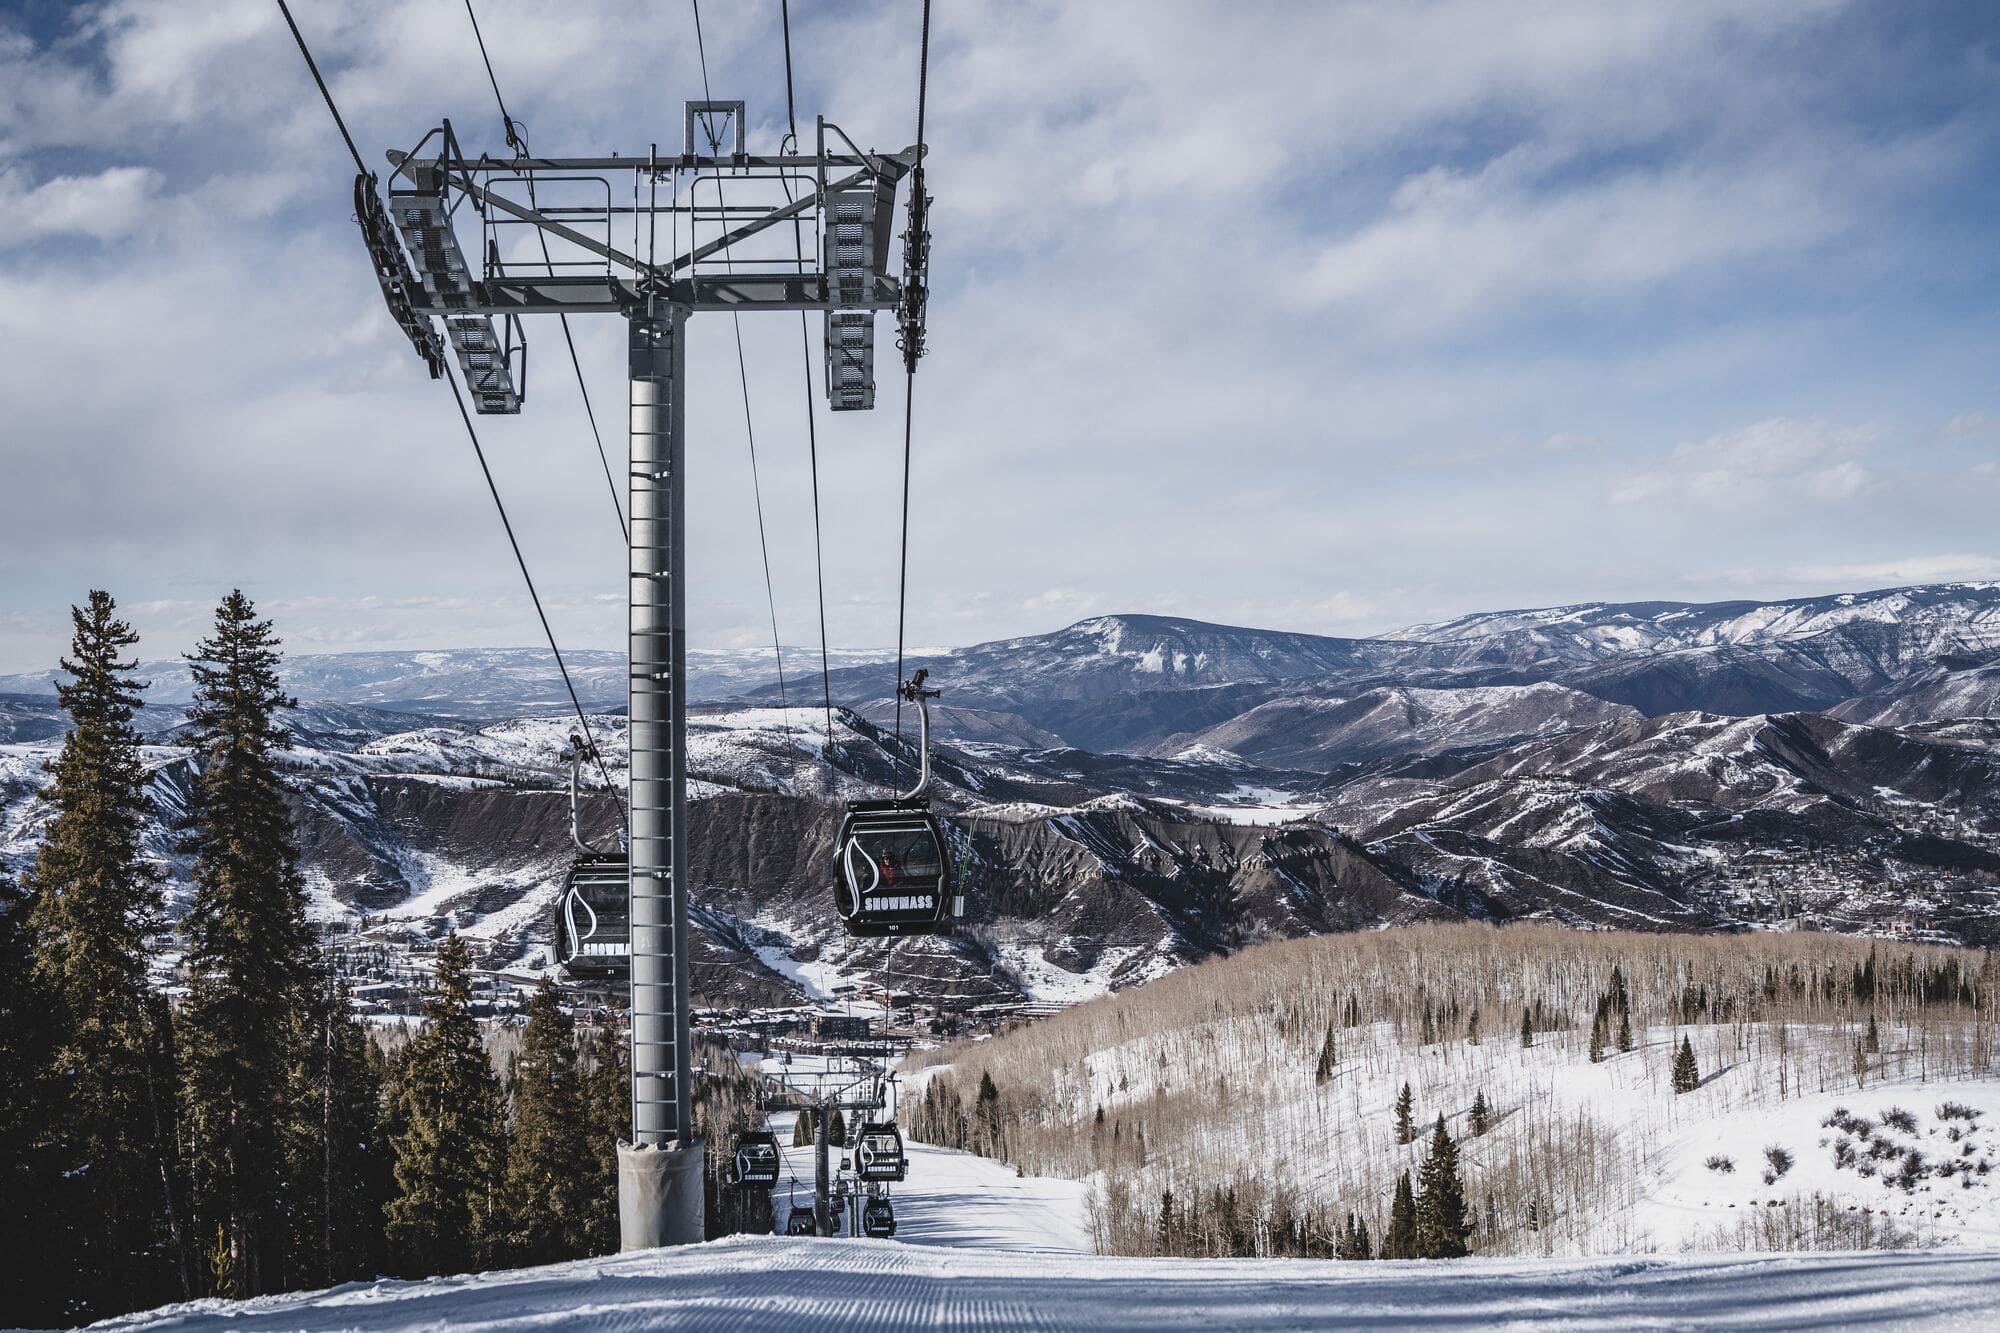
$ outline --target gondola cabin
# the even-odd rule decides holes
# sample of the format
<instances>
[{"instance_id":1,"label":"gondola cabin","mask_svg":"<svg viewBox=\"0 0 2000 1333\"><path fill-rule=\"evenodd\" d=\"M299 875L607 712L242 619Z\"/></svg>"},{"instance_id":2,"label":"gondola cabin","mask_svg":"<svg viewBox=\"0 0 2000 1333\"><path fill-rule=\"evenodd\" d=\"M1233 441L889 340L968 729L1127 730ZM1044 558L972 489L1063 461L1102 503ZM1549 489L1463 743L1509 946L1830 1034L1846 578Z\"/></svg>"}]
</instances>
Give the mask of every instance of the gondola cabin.
<instances>
[{"instance_id":1,"label":"gondola cabin","mask_svg":"<svg viewBox=\"0 0 2000 1333\"><path fill-rule=\"evenodd\" d=\"M907 1177L907 1159L900 1130L893 1121L864 1125L859 1134L856 1156L856 1170L860 1179L867 1182L901 1182Z\"/></svg>"},{"instance_id":2,"label":"gondola cabin","mask_svg":"<svg viewBox=\"0 0 2000 1333\"><path fill-rule=\"evenodd\" d=\"M857 802L849 806L836 842L835 901L838 912L851 935L869 937L941 933L949 931L963 915L963 897L955 893L949 845L926 798Z\"/></svg>"},{"instance_id":3,"label":"gondola cabin","mask_svg":"<svg viewBox=\"0 0 2000 1333\"><path fill-rule=\"evenodd\" d=\"M733 1182L742 1186L773 1185L779 1178L781 1163L780 1151L774 1134L763 1131L750 1131L738 1135L733 1161Z\"/></svg>"},{"instance_id":4,"label":"gondola cabin","mask_svg":"<svg viewBox=\"0 0 2000 1333\"><path fill-rule=\"evenodd\" d=\"M896 1233L896 1222L891 1201L883 1196L867 1199L862 1211L862 1234L872 1238L892 1238Z\"/></svg>"},{"instance_id":5,"label":"gondola cabin","mask_svg":"<svg viewBox=\"0 0 2000 1333\"><path fill-rule=\"evenodd\" d=\"M571 865L555 905L554 937L557 960L570 977L581 980L616 980L628 977L630 960L628 862L623 854L595 853L578 856Z\"/></svg>"},{"instance_id":6,"label":"gondola cabin","mask_svg":"<svg viewBox=\"0 0 2000 1333\"><path fill-rule=\"evenodd\" d=\"M816 1234L814 1215L811 1207L795 1205L790 1208L786 1221L785 1234L789 1236L810 1236Z\"/></svg>"}]
</instances>

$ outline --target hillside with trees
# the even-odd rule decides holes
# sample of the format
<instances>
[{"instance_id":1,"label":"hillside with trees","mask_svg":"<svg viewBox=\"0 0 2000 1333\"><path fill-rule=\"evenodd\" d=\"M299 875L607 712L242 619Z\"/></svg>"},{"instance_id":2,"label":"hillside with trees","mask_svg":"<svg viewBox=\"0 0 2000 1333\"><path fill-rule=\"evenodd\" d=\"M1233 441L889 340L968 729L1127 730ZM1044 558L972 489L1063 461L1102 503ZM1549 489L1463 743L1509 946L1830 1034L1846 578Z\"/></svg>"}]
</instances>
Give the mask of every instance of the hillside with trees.
<instances>
[{"instance_id":1,"label":"hillside with trees","mask_svg":"<svg viewBox=\"0 0 2000 1333\"><path fill-rule=\"evenodd\" d=\"M2000 1232L1986 1120L2000 1121L2000 1091L1990 1079L1999 967L1983 952L1783 932L1701 937L1444 924L1260 945L985 1040L961 1042L915 1057L910 1121L917 1138L999 1157L1030 1173L1090 1181L1097 1242L1104 1253L1393 1257L1602 1253L1686 1249L1815 1249L1941 1243Z\"/></svg>"}]
</instances>

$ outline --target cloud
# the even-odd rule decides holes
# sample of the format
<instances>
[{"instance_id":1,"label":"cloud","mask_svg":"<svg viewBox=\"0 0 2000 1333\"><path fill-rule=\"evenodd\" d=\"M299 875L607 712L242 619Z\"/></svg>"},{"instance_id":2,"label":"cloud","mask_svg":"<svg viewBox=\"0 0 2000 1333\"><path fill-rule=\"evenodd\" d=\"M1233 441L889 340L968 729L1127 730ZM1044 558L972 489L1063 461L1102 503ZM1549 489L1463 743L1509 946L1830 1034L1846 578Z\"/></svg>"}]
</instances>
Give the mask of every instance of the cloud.
<instances>
[{"instance_id":1,"label":"cloud","mask_svg":"<svg viewBox=\"0 0 2000 1333\"><path fill-rule=\"evenodd\" d=\"M1984 410L1971 410L1955 414L1944 424L1943 432L1947 437L1960 438L1981 436L2000 432L2000 418Z\"/></svg>"},{"instance_id":2,"label":"cloud","mask_svg":"<svg viewBox=\"0 0 2000 1333\"><path fill-rule=\"evenodd\" d=\"M86 176L56 176L33 186L26 185L21 172L0 169L0 212L9 217L9 226L0 233L0 247L19 246L50 237L79 234L101 241L121 239L140 229L161 185L161 173L144 166L119 166Z\"/></svg>"},{"instance_id":3,"label":"cloud","mask_svg":"<svg viewBox=\"0 0 2000 1333\"><path fill-rule=\"evenodd\" d=\"M1608 497L1613 504L1634 504L1663 500L1686 501L1709 506L1738 507L1807 499L1833 503L1853 498L1867 488L1874 478L1862 461L1876 437L1871 429L1834 429L1821 422L1777 418L1674 448L1666 466L1632 476L1615 486Z\"/></svg>"},{"instance_id":4,"label":"cloud","mask_svg":"<svg viewBox=\"0 0 2000 1333\"><path fill-rule=\"evenodd\" d=\"M908 639L932 644L1036 632L1086 613L1137 609L1310 629L1379 628L1501 604L1677 594L1680 581L1898 550L1980 550L1991 489L1927 473L1924 458L1834 438L1654 456L1645 441L1707 440L1720 423L1884 420L1883 433L1936 428L1986 372L1984 340L1932 317L1994 253L1975 190L1993 176L2000 95L1922 15L1846 2L1538 3L1532 22L1488 0L1302 5L960 2L936 7L929 98L935 240L930 349L916 384ZM0 667L43 665L83 589L200 608L241 582L294 644L532 644L540 635L447 393L426 379L385 313L350 218L352 166L269 0L103 0L68 7L53 37L0 15L0 205L16 223L0 258L0 598ZM816 416L823 543L815 543L797 321L742 320L781 637L815 638L820 550L835 645L894 642L902 406L891 378L876 412ZM580 0L480 7L508 107L547 154L679 146L679 101L702 87L688 10ZM535 368L526 412L478 426L563 643L620 643L625 563L559 329L530 320ZM499 150L498 116L462 7L409 0L293 7L368 162L449 117L470 151ZM690 334L690 617L694 643L760 642L769 632L730 322L697 318ZM824 113L872 147L901 147L913 134L917 25L907 4L792 5L797 111ZM787 102L775 4L702 7L713 93L748 101L755 145L775 146ZM573 320L579 356L616 466L624 349L615 319ZM1711 521L1737 491L1813 501L1767 505L1753 524ZM160 612L158 638L193 633L201 617ZM1869 535L1828 531L1828 506Z\"/></svg>"}]
</instances>

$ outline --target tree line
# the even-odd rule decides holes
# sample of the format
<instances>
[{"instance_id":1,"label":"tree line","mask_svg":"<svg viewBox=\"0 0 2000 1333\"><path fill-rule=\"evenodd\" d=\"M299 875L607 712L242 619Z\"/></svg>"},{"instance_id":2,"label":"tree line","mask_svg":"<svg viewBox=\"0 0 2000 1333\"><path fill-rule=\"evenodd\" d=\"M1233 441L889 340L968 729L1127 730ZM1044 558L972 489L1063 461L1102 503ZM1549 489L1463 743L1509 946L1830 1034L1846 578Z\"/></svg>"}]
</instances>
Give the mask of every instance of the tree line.
<instances>
[{"instance_id":1,"label":"tree line","mask_svg":"<svg viewBox=\"0 0 2000 1333\"><path fill-rule=\"evenodd\" d=\"M192 1296L246 1297L390 1273L407 1277L581 1257L616 1249L616 1140L630 1122L625 1042L614 1028L583 1045L546 981L529 1002L518 1056L496 1071L472 1011L471 953L454 933L440 946L415 1034L389 1054L357 1017L307 918L305 885L280 767L285 746L279 638L240 591L221 600L212 632L188 657L194 699L174 743L191 751L195 770L168 849L145 844L155 814L137 720L146 686L135 677L137 637L103 591L73 610L74 636L57 692L72 725L49 768L48 821L35 860L15 884L0 879L0 1290L10 1322L66 1325ZM163 850L187 866L188 910L170 930L182 953L178 976L149 971L149 944L165 938ZM736 1118L747 1096L732 1060L699 1111ZM724 1200L711 1188L711 1227L719 1231L758 1220Z\"/></svg>"}]
</instances>

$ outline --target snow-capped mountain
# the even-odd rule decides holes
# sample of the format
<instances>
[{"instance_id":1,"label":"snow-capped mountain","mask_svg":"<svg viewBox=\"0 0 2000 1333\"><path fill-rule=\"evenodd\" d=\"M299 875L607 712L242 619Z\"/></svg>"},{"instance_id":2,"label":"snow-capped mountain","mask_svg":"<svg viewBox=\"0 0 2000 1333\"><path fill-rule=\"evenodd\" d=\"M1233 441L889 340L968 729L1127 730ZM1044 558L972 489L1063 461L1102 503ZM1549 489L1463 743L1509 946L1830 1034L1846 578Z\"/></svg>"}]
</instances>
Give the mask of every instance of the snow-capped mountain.
<instances>
[{"instance_id":1,"label":"snow-capped mountain","mask_svg":"<svg viewBox=\"0 0 2000 1333\"><path fill-rule=\"evenodd\" d=\"M1374 641L1282 634L1162 617L1098 617L1059 632L915 658L948 693L939 711L938 799L951 816L974 907L967 930L898 948L916 988L968 998L1085 995L1263 939L1459 915L1696 930L1774 921L2000 943L2000 728L1994 585L1953 585L1769 605L1577 607L1470 618ZM544 956L557 881L571 854L561 748L573 724L546 656L526 651L303 657L291 664L293 749L285 756L316 913L421 941L450 923L487 942L490 963L529 965ZM847 940L830 910L825 872L842 800L892 791L914 768L914 719L894 738L881 664L836 669L834 734L817 708L770 708L758 654L708 666L711 688L754 700L696 711L690 733L699 975L715 996L818 994L881 963L881 946ZM0 699L0 862L16 870L31 856L47 811L36 795L63 721L39 677ZM143 717L160 823L147 844L168 866L190 760L177 743L185 681L163 669ZM622 664L614 655L572 659L615 782L623 769ZM615 799L599 791L586 798L585 836L601 844L616 830Z\"/></svg>"}]
</instances>

